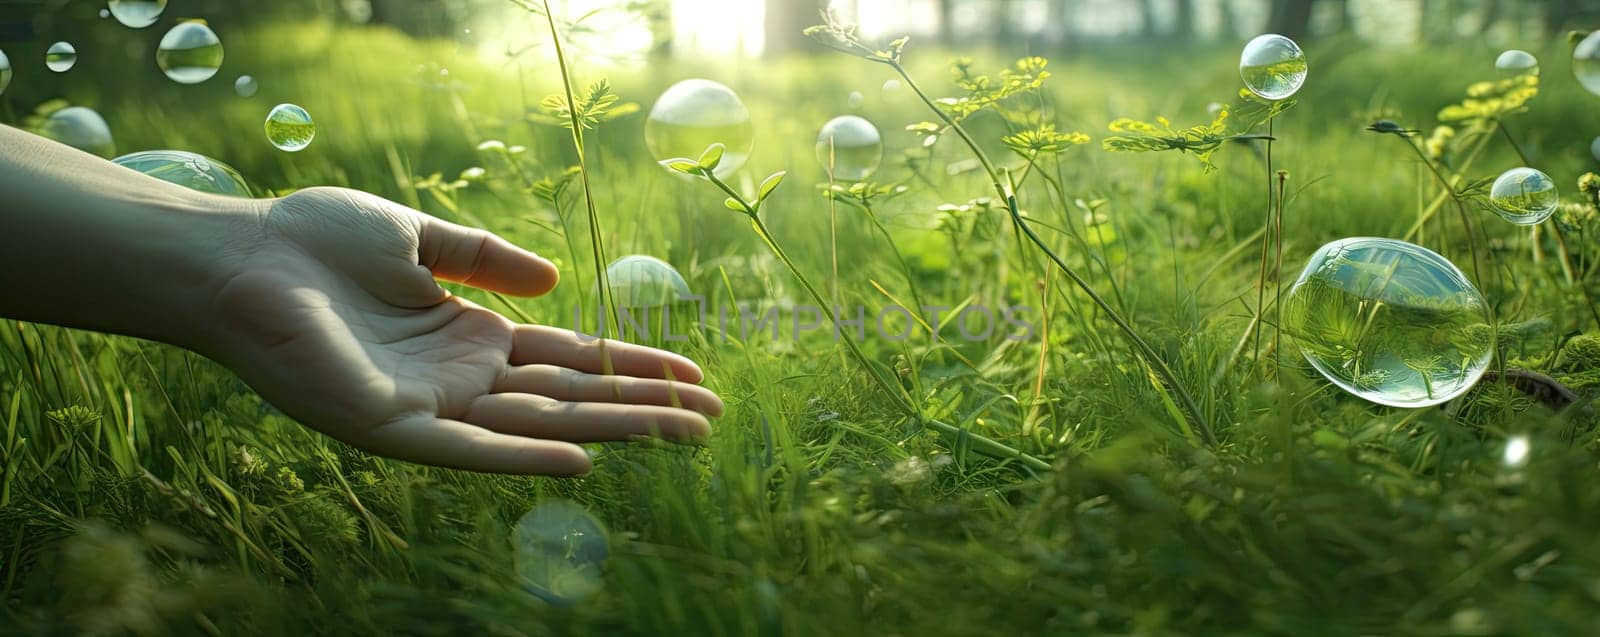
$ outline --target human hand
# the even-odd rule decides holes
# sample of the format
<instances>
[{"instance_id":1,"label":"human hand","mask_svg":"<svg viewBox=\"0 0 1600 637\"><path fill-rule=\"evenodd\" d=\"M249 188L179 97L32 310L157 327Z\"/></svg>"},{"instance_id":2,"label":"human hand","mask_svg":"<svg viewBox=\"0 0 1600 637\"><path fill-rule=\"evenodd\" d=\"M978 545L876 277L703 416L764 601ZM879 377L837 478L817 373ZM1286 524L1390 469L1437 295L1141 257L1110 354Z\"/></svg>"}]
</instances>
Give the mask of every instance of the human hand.
<instances>
[{"instance_id":1,"label":"human hand","mask_svg":"<svg viewBox=\"0 0 1600 637\"><path fill-rule=\"evenodd\" d=\"M214 266L222 275L208 278L203 333L193 347L228 366L284 413L339 440L377 454L426 464L497 473L577 475L593 466L578 442L615 441L650 435L686 442L708 435L707 415L720 415L724 406L716 395L698 385L703 373L692 361L672 353L614 341L582 340L569 329L514 324L499 314L448 293L435 283L435 277L508 294L533 297L553 289L558 276L552 263L488 233L454 225L360 191L319 187L261 203L253 210L257 223L237 223ZM603 375L607 356L616 375Z\"/></svg>"}]
</instances>

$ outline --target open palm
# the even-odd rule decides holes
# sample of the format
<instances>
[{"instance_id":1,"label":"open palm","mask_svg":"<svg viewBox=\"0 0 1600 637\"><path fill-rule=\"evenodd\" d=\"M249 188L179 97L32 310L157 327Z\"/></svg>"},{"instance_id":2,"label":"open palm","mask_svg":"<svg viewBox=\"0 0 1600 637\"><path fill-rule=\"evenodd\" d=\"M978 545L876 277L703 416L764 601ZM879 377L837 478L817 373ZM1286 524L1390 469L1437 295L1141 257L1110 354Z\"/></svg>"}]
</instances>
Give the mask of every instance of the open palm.
<instances>
[{"instance_id":1,"label":"open palm","mask_svg":"<svg viewBox=\"0 0 1600 637\"><path fill-rule=\"evenodd\" d=\"M611 341L603 342L554 327L521 325L439 288L434 277L514 295L533 296L548 292L558 280L554 265L489 233L453 225L363 192L329 188L308 190L271 202L250 234L235 247L228 275L211 296L219 333L206 338L210 354L239 373L251 386L290 416L337 439L378 454L434 465L500 473L576 475L592 468L587 454L574 443L660 436L676 440L697 440L710 431L705 415L719 416L724 406L714 394L696 385L703 375L693 362L668 352Z\"/></svg>"}]
</instances>

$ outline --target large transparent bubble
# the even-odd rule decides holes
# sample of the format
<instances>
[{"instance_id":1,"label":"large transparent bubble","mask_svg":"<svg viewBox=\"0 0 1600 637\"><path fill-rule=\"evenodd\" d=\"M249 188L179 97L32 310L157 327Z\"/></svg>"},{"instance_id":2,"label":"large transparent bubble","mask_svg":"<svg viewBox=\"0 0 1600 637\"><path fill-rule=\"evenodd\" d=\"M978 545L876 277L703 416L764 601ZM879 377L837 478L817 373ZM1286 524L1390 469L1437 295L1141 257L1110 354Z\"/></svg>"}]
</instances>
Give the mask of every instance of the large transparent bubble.
<instances>
[{"instance_id":1,"label":"large transparent bubble","mask_svg":"<svg viewBox=\"0 0 1600 637\"><path fill-rule=\"evenodd\" d=\"M1591 33L1574 48L1572 67L1575 76L1583 87L1591 93L1600 95L1600 30Z\"/></svg>"},{"instance_id":2,"label":"large transparent bubble","mask_svg":"<svg viewBox=\"0 0 1600 637\"><path fill-rule=\"evenodd\" d=\"M219 161L194 153L175 150L153 150L133 153L115 158L112 162L161 180L177 184L198 191L221 195L247 198L252 196L251 189L241 174L230 166Z\"/></svg>"},{"instance_id":3,"label":"large transparent bubble","mask_svg":"<svg viewBox=\"0 0 1600 637\"><path fill-rule=\"evenodd\" d=\"M156 57L158 65L166 76L176 82L184 84L195 84L206 81L216 74L223 61L224 51L221 42L214 32L202 21L186 21L175 26L164 35L159 44Z\"/></svg>"},{"instance_id":4,"label":"large transparent bubble","mask_svg":"<svg viewBox=\"0 0 1600 637\"><path fill-rule=\"evenodd\" d=\"M1269 100L1280 100L1291 96L1300 89L1307 75L1308 67L1305 55L1294 41L1281 35L1265 34L1248 41L1241 54L1239 70L1246 87L1257 96Z\"/></svg>"},{"instance_id":5,"label":"large transparent bubble","mask_svg":"<svg viewBox=\"0 0 1600 637\"><path fill-rule=\"evenodd\" d=\"M567 500L551 500L540 503L519 519L512 533L514 571L526 590L553 603L573 603L598 592L602 586L602 569L610 553L604 526L581 506Z\"/></svg>"},{"instance_id":6,"label":"large transparent bubble","mask_svg":"<svg viewBox=\"0 0 1600 637\"><path fill-rule=\"evenodd\" d=\"M167 0L110 0L108 4L109 12L119 22L128 27L137 29L147 27L158 21L167 4Z\"/></svg>"},{"instance_id":7,"label":"large transparent bubble","mask_svg":"<svg viewBox=\"0 0 1600 637\"><path fill-rule=\"evenodd\" d=\"M1366 400L1395 407L1423 407L1442 403L1463 394L1479 380L1491 362L1494 340L1486 300L1453 263L1428 249L1402 241L1378 238L1347 238L1329 243L1317 251L1283 300L1283 327L1313 367L1335 385Z\"/></svg>"},{"instance_id":8,"label":"large transparent bubble","mask_svg":"<svg viewBox=\"0 0 1600 637\"><path fill-rule=\"evenodd\" d=\"M853 114L834 118L826 123L819 132L815 147L816 158L835 179L847 181L859 181L867 178L875 172L881 163L883 147L880 131L869 121Z\"/></svg>"},{"instance_id":9,"label":"large transparent bubble","mask_svg":"<svg viewBox=\"0 0 1600 637\"><path fill-rule=\"evenodd\" d=\"M42 124L39 131L42 135L56 141L109 159L115 155L115 143L108 125L102 116L92 109L80 106L70 106L51 113Z\"/></svg>"},{"instance_id":10,"label":"large transparent bubble","mask_svg":"<svg viewBox=\"0 0 1600 637\"><path fill-rule=\"evenodd\" d=\"M754 134L749 112L737 94L723 84L703 79L688 79L675 84L662 93L649 113L645 126L646 145L657 161L683 157L697 159L711 144L720 143L726 148L721 162L713 172L718 178L726 178L744 165L753 149Z\"/></svg>"},{"instance_id":11,"label":"large transparent bubble","mask_svg":"<svg viewBox=\"0 0 1600 637\"><path fill-rule=\"evenodd\" d=\"M1536 169L1525 167L1519 167L1505 171L1494 182L1491 188L1489 200L1493 209L1499 216L1512 223L1520 225L1532 225L1540 223L1549 218L1556 210L1559 200L1556 184L1548 175Z\"/></svg>"},{"instance_id":12,"label":"large transparent bubble","mask_svg":"<svg viewBox=\"0 0 1600 637\"><path fill-rule=\"evenodd\" d=\"M617 259L606 268L606 276L611 292L611 301L621 308L649 308L669 306L692 294L683 276L671 265L655 257L643 255L632 255Z\"/></svg>"}]
</instances>

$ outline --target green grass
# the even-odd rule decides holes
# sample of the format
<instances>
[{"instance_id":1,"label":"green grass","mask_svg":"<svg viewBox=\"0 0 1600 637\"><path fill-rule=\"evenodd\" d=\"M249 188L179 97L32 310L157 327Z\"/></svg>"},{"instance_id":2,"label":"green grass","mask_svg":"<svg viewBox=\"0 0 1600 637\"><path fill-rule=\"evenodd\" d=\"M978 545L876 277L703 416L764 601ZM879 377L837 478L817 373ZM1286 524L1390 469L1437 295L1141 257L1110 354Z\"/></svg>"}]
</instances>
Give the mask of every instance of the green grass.
<instances>
[{"instance_id":1,"label":"green grass","mask_svg":"<svg viewBox=\"0 0 1600 637\"><path fill-rule=\"evenodd\" d=\"M1243 144L1220 149L1215 173L1178 154L1108 154L1095 143L1068 150L1055 174L1061 193L1034 177L1019 202L1043 239L1135 325L1195 397L1221 442L1208 448L1179 433L1177 407L1102 313L1015 237L1002 205L982 203L954 216L938 208L994 194L980 170L949 174L971 156L947 137L918 177L902 158L920 142L901 127L933 118L908 90L881 92L890 70L836 54L807 59L658 65L644 72L573 62L580 85L606 76L624 99L645 106L673 80L705 75L738 89L753 113L758 143L748 166L727 181L747 193L775 170L790 174L760 212L775 238L823 293L875 309L916 293L927 303L1048 306L1048 330L1029 342L965 342L945 323L945 341L865 339L863 349L932 417L1051 461L1055 470L1038 474L973 453L970 437L936 435L909 422L825 329L801 339L704 339L670 345L701 361L730 408L705 447L598 446L595 472L574 481L483 476L382 461L328 440L280 416L219 365L160 344L0 321L0 632L659 634L1583 634L1600 611L1600 489L1592 488L1598 438L1590 411L1566 419L1507 387L1487 382L1458 404L1415 412L1377 407L1338 392L1287 350L1281 375L1268 382L1273 352L1235 354L1252 316L1265 192L1261 158ZM480 224L558 261L567 278L550 298L516 302L516 310L563 327L594 288L587 218L573 189L560 210L527 193L501 157L474 150L484 139L527 146L526 178L557 177L574 159L567 130L522 120L523 108L560 89L555 67L501 65L381 30L345 30L313 22L222 34L228 49L223 73L199 87L172 85L145 59L128 73L86 56L73 74L49 79L64 97L104 113L123 152L170 147L218 157L273 192L320 184L360 187L465 224ZM1422 130L1473 81L1493 78L1494 51L1478 45L1396 51L1337 41L1309 45L1310 74L1297 106L1275 123L1274 165L1290 172L1283 234L1286 279L1324 242L1347 236L1404 236L1438 189L1433 176L1397 141L1361 130L1381 115ZM714 189L667 174L645 151L639 114L585 135L607 255L650 254L672 262L711 301L806 300L805 291ZM1587 397L1600 392L1600 340L1584 299L1564 281L1554 242L1469 205L1489 274L1478 280L1501 325L1497 365L1548 372ZM1170 116L1180 128L1209 121L1208 102L1237 102L1236 50L1209 47L1159 56L1123 48L1054 61L1043 94L1022 101L1067 129L1102 138L1111 119ZM574 605L552 605L524 592L511 571L511 525L541 499L577 500L611 530L602 592ZM904 266L869 216L837 204L838 280L833 280L826 175L813 156L816 131L855 90L889 144L879 181L903 181L909 191L873 205ZM1528 45L1544 62L1542 94L1505 124L1572 203L1600 113L1572 79L1561 49ZM277 102L299 103L317 120L317 140L300 154L276 152L262 136L264 113ZM1466 233L1447 209L1419 240L1472 273ZM951 95L943 52L910 47L907 65L934 95ZM1013 167L1000 119L982 113L968 122L980 146ZM1520 160L1497 138L1468 174L1492 177ZM434 172L446 182L470 166L486 167L489 180L451 191L415 187ZM1593 230L1568 234L1580 277L1600 252ZM1528 465L1512 470L1501 459L1508 436L1530 436ZM231 92L236 74L255 75L261 94L244 100ZM5 97L13 114L32 110L20 97L21 76ZM968 51L982 70L1007 63L999 54ZM1103 202L1087 219L1074 199ZM460 291L508 312L498 298Z\"/></svg>"}]
</instances>

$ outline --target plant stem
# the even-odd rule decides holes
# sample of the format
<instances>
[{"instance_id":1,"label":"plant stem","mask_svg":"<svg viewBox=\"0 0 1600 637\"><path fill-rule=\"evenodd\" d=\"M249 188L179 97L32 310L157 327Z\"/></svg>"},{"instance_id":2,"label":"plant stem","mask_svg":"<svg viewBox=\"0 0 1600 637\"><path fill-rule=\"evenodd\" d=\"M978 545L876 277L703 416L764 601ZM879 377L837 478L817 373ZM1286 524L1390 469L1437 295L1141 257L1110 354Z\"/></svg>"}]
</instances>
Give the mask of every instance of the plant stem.
<instances>
[{"instance_id":1,"label":"plant stem","mask_svg":"<svg viewBox=\"0 0 1600 637\"><path fill-rule=\"evenodd\" d=\"M1554 231L1557 241L1563 271L1569 283L1576 284L1584 298L1592 317L1600 327L1600 310L1582 277L1575 280L1573 276L1574 269L1570 259L1570 248L1564 231L1559 223L1553 223L1549 225ZM1501 135L1511 147L1525 166L1531 166L1532 163L1520 145L1510 133L1503 122L1497 121L1496 126Z\"/></svg>"},{"instance_id":2,"label":"plant stem","mask_svg":"<svg viewBox=\"0 0 1600 637\"><path fill-rule=\"evenodd\" d=\"M990 438L934 419L924 417L904 388L885 376L846 331L841 328L837 311L811 283L794 261L790 259L760 218L755 207L708 170L702 175L740 205L760 238L796 278L807 293L828 315L836 333L845 344L850 353L880 388L893 398L897 407L910 417L943 434L966 439L975 451L1002 460L1017 460L1030 470L1047 471L1052 468L1047 462Z\"/></svg>"},{"instance_id":3,"label":"plant stem","mask_svg":"<svg viewBox=\"0 0 1600 637\"><path fill-rule=\"evenodd\" d=\"M577 154L581 184L587 210L591 240L591 249L596 275L600 316L599 332L604 372L609 375L612 371L610 357L604 354L605 336L612 332L614 317L612 311L613 305L606 275L604 249L596 205L593 197L585 154L581 122L578 117L576 102L560 36L547 0L543 0L543 6L557 59L567 102L571 137ZM620 337L620 328L617 332Z\"/></svg>"},{"instance_id":4,"label":"plant stem","mask_svg":"<svg viewBox=\"0 0 1600 637\"><path fill-rule=\"evenodd\" d=\"M966 144L990 177L995 191L1006 203L1013 225L1020 231L1040 250L1115 323L1145 361L1161 378L1171 391L1177 395L1183 408L1193 420L1206 444L1216 444L1216 439L1203 412L1169 366L1117 311L1112 307L1079 275L1048 247L1028 225L1020 214L1015 195L1003 186L998 173L987 156L963 127L940 108L898 62L891 60L886 62L930 109Z\"/></svg>"},{"instance_id":5,"label":"plant stem","mask_svg":"<svg viewBox=\"0 0 1600 637\"><path fill-rule=\"evenodd\" d=\"M1264 231L1262 241L1257 288L1257 300L1256 313L1259 319L1253 323L1253 358L1257 363L1257 374L1261 371L1260 367L1261 331L1265 314L1265 291L1271 247L1273 241L1274 191L1272 180L1273 163L1272 150L1274 139L1272 134L1273 120L1267 119L1268 137L1266 141L1265 156L1267 175L1268 194L1265 219L1263 225Z\"/></svg>"}]
</instances>

